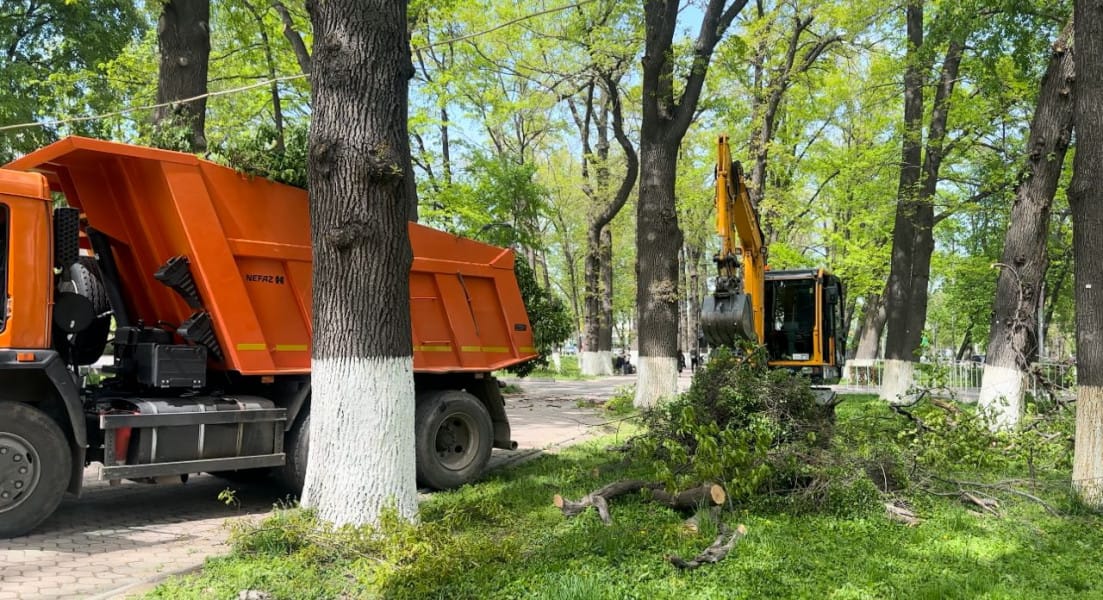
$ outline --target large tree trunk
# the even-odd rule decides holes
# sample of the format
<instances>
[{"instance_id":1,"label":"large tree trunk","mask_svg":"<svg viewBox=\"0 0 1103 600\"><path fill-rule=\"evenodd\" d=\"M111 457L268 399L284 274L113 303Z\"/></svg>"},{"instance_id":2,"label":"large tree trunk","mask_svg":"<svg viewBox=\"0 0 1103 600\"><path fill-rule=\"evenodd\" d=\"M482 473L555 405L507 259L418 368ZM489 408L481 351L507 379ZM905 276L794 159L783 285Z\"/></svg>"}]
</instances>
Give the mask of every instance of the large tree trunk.
<instances>
[{"instance_id":1,"label":"large tree trunk","mask_svg":"<svg viewBox=\"0 0 1103 600\"><path fill-rule=\"evenodd\" d=\"M894 225L893 246L886 301L885 369L881 397L891 402L902 401L911 387L926 319L931 258L934 248L934 197L938 182L951 99L964 49L964 37L960 32L949 42L935 94L922 165L918 163L921 152L920 127L923 115L922 76L919 56L923 42L923 0L912 0L907 7L908 55L905 73L905 133L897 208Z\"/></svg>"},{"instance_id":2,"label":"large tree trunk","mask_svg":"<svg viewBox=\"0 0 1103 600\"><path fill-rule=\"evenodd\" d=\"M411 169L407 125L407 90L412 71L406 26L406 3L383 0L331 0L310 3L314 37L309 165L313 251L313 307L314 339L312 369L311 441L303 504L315 508L322 519L338 524L375 522L383 509L393 505L403 517L413 518L417 511L415 475L414 411L410 310L408 282L412 256L406 225L410 210L406 178Z\"/></svg>"},{"instance_id":3,"label":"large tree trunk","mask_svg":"<svg viewBox=\"0 0 1103 600\"><path fill-rule=\"evenodd\" d=\"M1073 180L1069 192L1073 220L1074 268L1077 340L1076 358L1078 383L1075 452L1072 476L1072 483L1081 500L1091 507L1103 508L1103 253L1103 190L1098 181L1103 169L1103 105L1098 101L1103 95L1103 8L1099 0L1075 0L1075 12L1076 96L1074 113L1077 141Z\"/></svg>"},{"instance_id":4,"label":"large tree trunk","mask_svg":"<svg viewBox=\"0 0 1103 600\"><path fill-rule=\"evenodd\" d=\"M1071 23L1066 26L1057 40L1041 85L1027 146L1027 156L1006 234L981 388L978 403L996 416L995 426L1003 428L1015 426L1020 420L1027 370L1038 354L1038 307L1048 265L1047 244L1052 203L1072 134L1074 65L1073 53L1069 47L1073 30Z\"/></svg>"},{"instance_id":5,"label":"large tree trunk","mask_svg":"<svg viewBox=\"0 0 1103 600\"><path fill-rule=\"evenodd\" d=\"M637 213L637 305L639 309L639 357L637 391L634 405L640 408L653 407L662 398L672 396L676 391L677 382L678 288L678 251L681 245L681 232L678 226L674 192L677 158L677 146L646 138L641 141L641 159L639 199Z\"/></svg>"},{"instance_id":6,"label":"large tree trunk","mask_svg":"<svg viewBox=\"0 0 1103 600\"><path fill-rule=\"evenodd\" d=\"M207 94L207 78L210 47L209 14L209 0L170 0L164 3L158 25L158 38L160 57L157 97L157 104L174 102ZM157 137L162 145L170 145L179 150L201 152L206 149L205 126L205 114L206 98L156 108L153 121L160 131ZM168 140L179 140L171 145ZM182 129L179 136L176 128Z\"/></svg>"},{"instance_id":7,"label":"large tree trunk","mask_svg":"<svg viewBox=\"0 0 1103 600\"><path fill-rule=\"evenodd\" d=\"M634 405L639 408L652 408L661 398L673 396L677 388L677 351L678 253L681 243L674 197L678 148L695 113L714 48L748 0L709 0L706 4L698 35L693 45L692 61L680 93L676 95L673 42L680 6L678 0L644 0L645 50L643 59L639 197L637 211L637 309L639 313L639 368Z\"/></svg>"},{"instance_id":8,"label":"large tree trunk","mask_svg":"<svg viewBox=\"0 0 1103 600\"><path fill-rule=\"evenodd\" d=\"M893 402L910 388L914 357L913 352L919 345L925 313L918 317L918 326L908 303L912 300L914 244L917 227L921 218L918 196L922 156L923 78L920 56L923 39L923 0L909 0L906 10L907 46L904 80L904 132L902 144L902 159L898 187L897 208L895 217L889 279L886 288L886 325L889 331L885 355L886 361L881 396Z\"/></svg>"}]
</instances>

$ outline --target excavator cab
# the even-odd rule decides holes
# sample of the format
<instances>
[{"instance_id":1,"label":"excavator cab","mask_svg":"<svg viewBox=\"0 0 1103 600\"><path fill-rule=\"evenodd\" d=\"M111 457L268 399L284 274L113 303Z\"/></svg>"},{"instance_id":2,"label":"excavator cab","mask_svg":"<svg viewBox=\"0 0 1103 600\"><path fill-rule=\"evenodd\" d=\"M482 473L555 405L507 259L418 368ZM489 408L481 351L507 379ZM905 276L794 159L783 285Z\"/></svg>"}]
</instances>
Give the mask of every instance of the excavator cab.
<instances>
[{"instance_id":1,"label":"excavator cab","mask_svg":"<svg viewBox=\"0 0 1103 600\"><path fill-rule=\"evenodd\" d=\"M767 271L765 277L765 317L763 343L766 347L770 366L789 369L807 376L816 384L829 384L838 382L845 355L845 331L843 327L843 285L839 279L820 268L782 271Z\"/></svg>"},{"instance_id":2,"label":"excavator cab","mask_svg":"<svg viewBox=\"0 0 1103 600\"><path fill-rule=\"evenodd\" d=\"M714 259L717 266L716 288L703 302L701 318L702 336L709 346L734 346L739 340L750 340L767 347L769 366L788 369L809 377L814 385L838 383L845 358L845 331L843 325L844 290L841 280L822 269L771 271L766 267L767 249L755 208L752 204L739 163L732 162L727 135L719 137L716 174L717 231L721 239L721 249Z\"/></svg>"}]
</instances>

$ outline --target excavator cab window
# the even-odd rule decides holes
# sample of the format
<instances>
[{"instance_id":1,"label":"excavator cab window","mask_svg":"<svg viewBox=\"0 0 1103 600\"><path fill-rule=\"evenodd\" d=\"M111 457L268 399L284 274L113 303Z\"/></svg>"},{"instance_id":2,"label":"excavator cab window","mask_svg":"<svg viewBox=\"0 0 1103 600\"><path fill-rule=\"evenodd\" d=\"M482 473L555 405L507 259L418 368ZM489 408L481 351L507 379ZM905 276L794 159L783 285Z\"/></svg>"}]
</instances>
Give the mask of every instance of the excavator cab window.
<instances>
[{"instance_id":1,"label":"excavator cab window","mask_svg":"<svg viewBox=\"0 0 1103 600\"><path fill-rule=\"evenodd\" d=\"M766 346L771 360L809 360L813 354L814 334L817 316L816 305L816 280L811 278L768 281L765 300L767 319L765 325Z\"/></svg>"}]
</instances>

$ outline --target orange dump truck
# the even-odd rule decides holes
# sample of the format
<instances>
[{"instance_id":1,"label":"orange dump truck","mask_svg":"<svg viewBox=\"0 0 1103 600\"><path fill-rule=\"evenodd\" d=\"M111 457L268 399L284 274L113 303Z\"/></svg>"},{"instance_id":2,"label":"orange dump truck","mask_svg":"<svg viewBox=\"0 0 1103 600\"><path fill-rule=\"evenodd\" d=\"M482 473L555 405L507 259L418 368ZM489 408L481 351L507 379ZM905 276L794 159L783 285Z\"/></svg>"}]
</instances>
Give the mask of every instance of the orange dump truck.
<instances>
[{"instance_id":1,"label":"orange dump truck","mask_svg":"<svg viewBox=\"0 0 1103 600\"><path fill-rule=\"evenodd\" d=\"M85 465L101 461L103 478L153 481L203 472L234 476L274 474L293 489L300 488L305 474L310 400L311 314L311 247L307 194L302 190L241 174L187 154L74 137L33 152L0 169L0 477L0 537L29 532L56 509L66 491L79 495ZM481 475L493 447L514 448L500 390L490 372L534 358L533 337L513 271L513 252L410 223L409 232L414 254L410 283L414 364L419 419L415 422L420 482L431 487L453 487ZM80 367L101 361L109 355L108 377L92 385L79 375ZM54 208L60 195L68 207Z\"/></svg>"}]
</instances>

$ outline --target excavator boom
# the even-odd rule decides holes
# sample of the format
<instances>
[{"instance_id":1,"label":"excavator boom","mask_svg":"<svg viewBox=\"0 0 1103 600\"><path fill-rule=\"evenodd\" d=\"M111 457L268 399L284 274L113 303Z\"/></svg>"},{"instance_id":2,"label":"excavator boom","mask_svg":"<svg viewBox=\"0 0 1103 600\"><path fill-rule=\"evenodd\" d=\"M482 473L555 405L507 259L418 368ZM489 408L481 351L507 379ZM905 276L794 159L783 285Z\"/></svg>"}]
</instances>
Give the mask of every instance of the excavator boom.
<instances>
[{"instance_id":1,"label":"excavator boom","mask_svg":"<svg viewBox=\"0 0 1103 600\"><path fill-rule=\"evenodd\" d=\"M711 297L706 297L701 319L703 337L711 345L733 345L740 340L762 341L764 330L764 291L766 248L760 226L747 189L740 164L731 160L728 135L720 135L717 144L716 193L717 231L721 239L721 250L714 259L717 265L717 278L715 290Z\"/></svg>"},{"instance_id":2,"label":"excavator boom","mask_svg":"<svg viewBox=\"0 0 1103 600\"><path fill-rule=\"evenodd\" d=\"M821 269L767 271L767 246L739 164L731 159L728 136L720 135L717 144L716 191L717 232L721 242L720 252L714 258L717 268L715 291L704 299L700 321L704 340L709 346L732 346L743 340L765 345L771 367L790 369L809 376L814 383L830 383L838 380L845 353L845 333L842 313L843 287L838 278Z\"/></svg>"}]
</instances>

